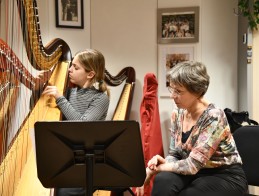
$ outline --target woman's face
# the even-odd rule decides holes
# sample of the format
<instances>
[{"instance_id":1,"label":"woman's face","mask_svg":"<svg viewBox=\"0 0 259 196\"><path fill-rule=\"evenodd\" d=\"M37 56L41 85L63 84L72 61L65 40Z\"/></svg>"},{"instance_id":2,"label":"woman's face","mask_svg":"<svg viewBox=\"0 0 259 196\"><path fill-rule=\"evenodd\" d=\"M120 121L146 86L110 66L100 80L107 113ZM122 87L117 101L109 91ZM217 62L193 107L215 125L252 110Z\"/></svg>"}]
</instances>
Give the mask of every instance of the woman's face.
<instances>
[{"instance_id":1,"label":"woman's face","mask_svg":"<svg viewBox=\"0 0 259 196\"><path fill-rule=\"evenodd\" d=\"M171 94L170 96L174 101L178 108L186 109L191 107L196 100L197 102L197 95L195 95L189 92L184 86L176 85L171 83L169 87L168 88Z\"/></svg>"},{"instance_id":2,"label":"woman's face","mask_svg":"<svg viewBox=\"0 0 259 196\"><path fill-rule=\"evenodd\" d=\"M78 61L78 56L76 55L73 60L72 63L71 67L69 69L69 77L71 82L76 85L82 88L83 88L86 83L86 82L90 80L89 77L88 78L90 72L86 72L83 65Z\"/></svg>"}]
</instances>

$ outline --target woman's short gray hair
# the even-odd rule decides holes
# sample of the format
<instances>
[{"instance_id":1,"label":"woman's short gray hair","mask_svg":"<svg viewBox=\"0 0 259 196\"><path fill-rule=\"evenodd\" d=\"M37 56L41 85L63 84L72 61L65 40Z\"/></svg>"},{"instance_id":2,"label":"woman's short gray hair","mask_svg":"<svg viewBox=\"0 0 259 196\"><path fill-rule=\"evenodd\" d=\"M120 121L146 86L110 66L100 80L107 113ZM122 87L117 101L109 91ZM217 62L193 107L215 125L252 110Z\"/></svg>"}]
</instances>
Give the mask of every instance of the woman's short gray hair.
<instances>
[{"instance_id":1,"label":"woman's short gray hair","mask_svg":"<svg viewBox=\"0 0 259 196\"><path fill-rule=\"evenodd\" d=\"M197 95L201 97L202 96L206 93L210 82L210 77L207 72L206 66L203 64L199 62L191 61L186 61L178 63L176 66L174 66L168 73L169 82L177 85L184 86L188 91Z\"/></svg>"}]
</instances>

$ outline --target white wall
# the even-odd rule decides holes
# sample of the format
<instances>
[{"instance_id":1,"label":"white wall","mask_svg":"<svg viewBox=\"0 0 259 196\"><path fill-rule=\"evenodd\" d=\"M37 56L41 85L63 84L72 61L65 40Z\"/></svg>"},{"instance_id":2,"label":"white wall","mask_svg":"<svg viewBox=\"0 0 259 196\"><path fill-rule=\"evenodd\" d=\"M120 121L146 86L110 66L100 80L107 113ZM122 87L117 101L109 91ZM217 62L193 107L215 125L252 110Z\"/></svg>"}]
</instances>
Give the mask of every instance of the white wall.
<instances>
[{"instance_id":1,"label":"white wall","mask_svg":"<svg viewBox=\"0 0 259 196\"><path fill-rule=\"evenodd\" d=\"M136 84L131 117L133 119L139 119L139 108L142 96L142 88L144 76L147 72L157 72L157 55L156 32L156 25L155 27L157 0L145 0L139 1L135 0L131 1L125 0L111 0L107 1L95 0L91 2L91 32L92 48L99 49L105 55L107 68L112 74L118 73L123 67L130 66L134 67L136 71ZM111 108L113 108L115 103L112 102Z\"/></svg>"},{"instance_id":2,"label":"white wall","mask_svg":"<svg viewBox=\"0 0 259 196\"><path fill-rule=\"evenodd\" d=\"M258 123L259 119L259 104L258 100L259 96L259 88L258 90L259 82L258 74L259 68L259 59L257 54L259 53L259 33L258 31L254 31L253 34L253 39L252 43L253 50L252 63L252 67L250 67L249 72L248 79L250 79L250 82L251 86L247 87L252 89L252 95L251 102L253 103L249 103L252 105L252 111L251 115L252 119L255 119ZM256 195L259 195L259 187L251 186L249 186L249 192Z\"/></svg>"},{"instance_id":3,"label":"white wall","mask_svg":"<svg viewBox=\"0 0 259 196\"><path fill-rule=\"evenodd\" d=\"M236 5L236 0L230 0L226 1L222 0L217 1L211 0L203 0L201 6L202 11L201 20L201 61L208 65L208 70L211 76L211 83L209 91L207 96L211 101L216 102L219 106L223 108L228 107L235 109L237 106L237 37L237 17L233 13L233 9Z\"/></svg>"},{"instance_id":4,"label":"white wall","mask_svg":"<svg viewBox=\"0 0 259 196\"><path fill-rule=\"evenodd\" d=\"M252 82L252 93L253 91L252 98L252 102L253 108L252 115L253 119L254 119L259 122L259 101L258 103L259 95L259 87L258 89L259 83L258 73L259 71L259 59L257 54L259 53L259 32L257 31L255 32L253 32L253 49L252 70L252 74L251 76L253 81Z\"/></svg>"}]
</instances>

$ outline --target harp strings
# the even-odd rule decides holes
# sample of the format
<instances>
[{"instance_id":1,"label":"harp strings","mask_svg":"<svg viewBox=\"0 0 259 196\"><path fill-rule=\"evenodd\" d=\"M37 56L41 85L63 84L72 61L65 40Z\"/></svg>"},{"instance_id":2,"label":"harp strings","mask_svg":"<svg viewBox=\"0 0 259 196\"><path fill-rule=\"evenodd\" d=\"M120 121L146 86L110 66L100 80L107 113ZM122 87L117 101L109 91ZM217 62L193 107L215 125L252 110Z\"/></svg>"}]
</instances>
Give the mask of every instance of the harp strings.
<instances>
[{"instance_id":1,"label":"harp strings","mask_svg":"<svg viewBox=\"0 0 259 196\"><path fill-rule=\"evenodd\" d=\"M17 5L20 6L16 1L11 0L6 2L6 32L5 39L7 44L10 48L10 50L6 47L1 49L0 67L1 81L1 123L2 138L1 151L1 163L2 163L4 155L8 150L18 132L26 117L30 112L30 103L34 106L34 97L33 88L29 88L25 84L31 83L31 84L35 83L35 79L33 75L37 74L37 70L34 69L29 62L27 55L32 55L25 52L23 40L21 34L21 27L26 24L19 24L25 19L20 17L17 11ZM6 164L1 169L1 179L5 182L5 176L10 175L14 175L11 170L8 164L8 160L6 160ZM23 134L21 139L17 142L24 146L28 146L28 142L30 138L30 134ZM16 152L15 150L11 158L16 160L13 162L19 163ZM15 181L9 181L10 187L14 187ZM18 65L17 60L21 60L22 67ZM10 189L7 187L2 187L2 189ZM26 158L27 149L24 155ZM21 13L21 17L25 16ZM29 74L25 74L26 70ZM16 178L15 176L10 178ZM30 101L30 97L32 101ZM44 110L40 112L46 111Z\"/></svg>"},{"instance_id":2,"label":"harp strings","mask_svg":"<svg viewBox=\"0 0 259 196\"><path fill-rule=\"evenodd\" d=\"M43 190L49 196L49 190L45 190L39 182L36 171L35 159L35 155L33 151L33 139L31 139L31 133L35 122L39 120L59 120L61 115L58 109L49 105L49 100L41 96L35 107L33 107L35 100L42 92L36 92L34 87L36 82L35 76L43 69L48 70L53 68L53 72L50 80L53 85L61 84L59 86L60 93L64 91L69 62L71 61L71 52L68 45L61 39L57 38L45 47L41 42L39 22L37 15L36 0L17 0L17 3L13 0L9 0L6 8L8 23L6 20L6 33L5 40L20 61L22 66L14 66L13 62L9 65L13 68L8 71L18 79L17 91L19 95L14 105L15 109L12 112L15 117L10 119L12 122L12 126L7 126L8 132L5 137L13 136L8 147L8 151L0 166L0 195L21 195L26 192L24 195L36 195ZM15 20L14 16L19 19L17 23L10 23ZM52 67L59 65L55 69ZM10 91L8 88L8 93L10 96ZM29 103L33 104L30 107ZM62 64L60 62L62 58Z\"/></svg>"}]
</instances>

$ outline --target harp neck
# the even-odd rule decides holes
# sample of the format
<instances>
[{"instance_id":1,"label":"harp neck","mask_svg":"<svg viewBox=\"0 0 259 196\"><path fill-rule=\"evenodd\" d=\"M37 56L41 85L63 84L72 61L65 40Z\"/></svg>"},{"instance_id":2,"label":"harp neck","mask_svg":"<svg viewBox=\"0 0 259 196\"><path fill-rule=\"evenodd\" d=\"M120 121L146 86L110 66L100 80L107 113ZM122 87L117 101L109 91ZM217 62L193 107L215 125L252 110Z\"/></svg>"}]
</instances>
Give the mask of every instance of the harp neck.
<instances>
[{"instance_id":1,"label":"harp neck","mask_svg":"<svg viewBox=\"0 0 259 196\"><path fill-rule=\"evenodd\" d=\"M21 20L21 26L23 30L23 38L25 43L28 58L35 69L40 70L44 70L49 69L58 63L60 60L65 61L71 61L72 57L70 49L66 42L58 38L53 40L44 47L42 42L40 26L39 20L38 9L36 0L17 0L18 10L21 19L26 19L23 21Z\"/></svg>"},{"instance_id":2,"label":"harp neck","mask_svg":"<svg viewBox=\"0 0 259 196\"><path fill-rule=\"evenodd\" d=\"M121 85L124 81L125 83L123 89L118 102L112 118L114 120L125 120L129 119L130 114L135 84L135 71L133 67L124 67L117 75L113 76L106 70L105 73L105 80L108 85L112 86L116 86Z\"/></svg>"}]
</instances>

